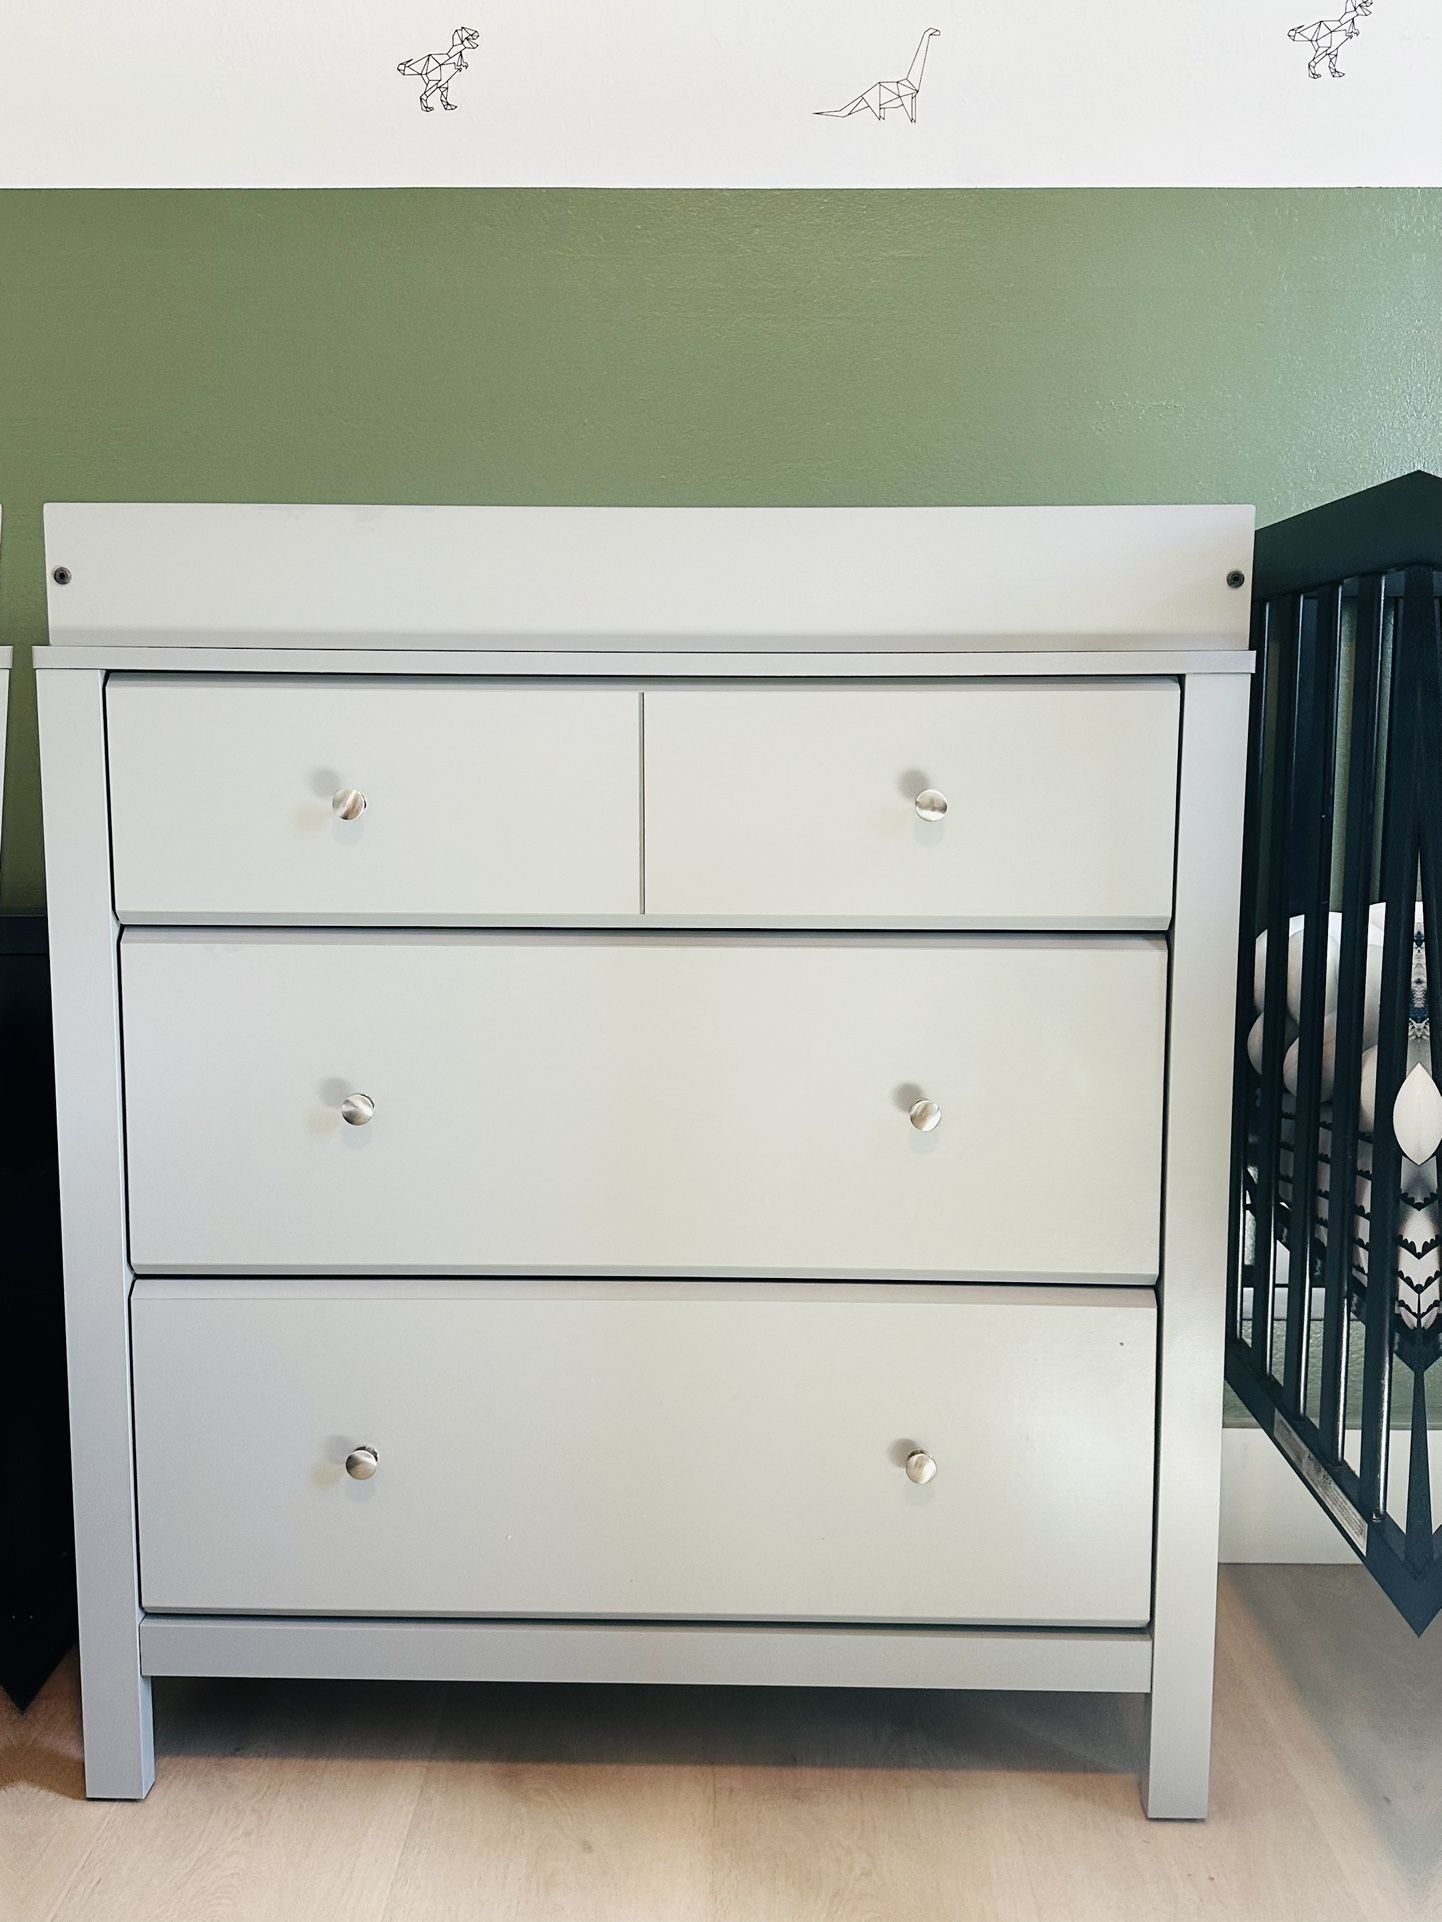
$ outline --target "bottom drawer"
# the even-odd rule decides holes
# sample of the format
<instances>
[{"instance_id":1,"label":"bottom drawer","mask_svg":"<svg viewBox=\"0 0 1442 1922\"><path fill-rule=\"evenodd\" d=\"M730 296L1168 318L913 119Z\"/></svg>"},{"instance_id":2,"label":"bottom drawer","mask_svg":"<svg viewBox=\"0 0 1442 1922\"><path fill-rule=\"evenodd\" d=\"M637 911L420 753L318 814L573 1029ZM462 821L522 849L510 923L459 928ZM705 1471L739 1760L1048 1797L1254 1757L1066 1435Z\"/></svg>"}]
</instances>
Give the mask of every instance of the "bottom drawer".
<instances>
[{"instance_id":1,"label":"bottom drawer","mask_svg":"<svg viewBox=\"0 0 1442 1922\"><path fill-rule=\"evenodd\" d=\"M137 1283L131 1307L143 1604L147 1609L257 1613L1138 1625L1150 1616L1155 1300L1145 1291L814 1284L149 1281ZM372 1478L352 1479L346 1456L364 1445L379 1457ZM915 1450L933 1457L935 1477L914 1483L906 1465Z\"/></svg>"}]
</instances>

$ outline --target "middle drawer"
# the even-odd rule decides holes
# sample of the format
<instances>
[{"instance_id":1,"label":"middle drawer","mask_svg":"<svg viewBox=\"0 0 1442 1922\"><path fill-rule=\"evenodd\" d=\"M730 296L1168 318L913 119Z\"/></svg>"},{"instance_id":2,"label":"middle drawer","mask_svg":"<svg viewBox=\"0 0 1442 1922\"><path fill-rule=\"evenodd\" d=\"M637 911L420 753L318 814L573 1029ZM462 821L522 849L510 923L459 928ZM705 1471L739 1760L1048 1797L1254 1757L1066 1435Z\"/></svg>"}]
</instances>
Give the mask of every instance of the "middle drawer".
<instances>
[{"instance_id":1,"label":"middle drawer","mask_svg":"<svg viewBox=\"0 0 1442 1922\"><path fill-rule=\"evenodd\" d=\"M595 1274L1152 1280L1157 1275L1166 947L1150 937L885 937L255 933L227 936L130 930L121 941L131 1258L137 1272Z\"/></svg>"}]
</instances>

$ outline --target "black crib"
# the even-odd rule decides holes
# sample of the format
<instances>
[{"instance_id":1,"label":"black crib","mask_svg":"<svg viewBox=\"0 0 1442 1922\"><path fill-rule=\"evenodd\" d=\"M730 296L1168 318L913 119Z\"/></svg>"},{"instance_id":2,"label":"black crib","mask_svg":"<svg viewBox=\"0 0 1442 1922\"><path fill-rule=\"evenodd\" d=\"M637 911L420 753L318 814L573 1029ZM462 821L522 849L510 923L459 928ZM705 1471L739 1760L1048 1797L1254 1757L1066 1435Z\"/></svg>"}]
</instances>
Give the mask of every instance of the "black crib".
<instances>
[{"instance_id":1,"label":"black crib","mask_svg":"<svg viewBox=\"0 0 1442 1922\"><path fill-rule=\"evenodd\" d=\"M1266 529L1258 537L1254 583L1254 680L1240 955L1227 1378L1418 1633L1442 1610L1442 1531L1436 1527L1427 1413L1442 1424L1442 1205L1437 1196L1442 1100L1442 479L1420 472Z\"/></svg>"}]
</instances>

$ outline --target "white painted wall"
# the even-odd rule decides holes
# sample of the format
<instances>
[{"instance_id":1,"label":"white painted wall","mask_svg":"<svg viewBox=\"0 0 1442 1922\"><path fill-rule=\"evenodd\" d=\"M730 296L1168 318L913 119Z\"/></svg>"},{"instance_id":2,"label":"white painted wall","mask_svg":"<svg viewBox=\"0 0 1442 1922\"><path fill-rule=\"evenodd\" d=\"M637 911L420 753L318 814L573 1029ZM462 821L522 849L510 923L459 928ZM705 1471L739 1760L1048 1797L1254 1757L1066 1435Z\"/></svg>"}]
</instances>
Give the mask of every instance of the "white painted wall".
<instances>
[{"instance_id":1,"label":"white painted wall","mask_svg":"<svg viewBox=\"0 0 1442 1922\"><path fill-rule=\"evenodd\" d=\"M1442 10L1434 0L1375 0L1338 61L1343 78L1308 78L1313 42L1288 38L1293 27L1343 15L1354 0L932 0L899 9L864 0L454 0L260 0L204 10L185 0L8 0L0 15L0 186L580 185L642 186L1426 185L1442 183ZM848 118L823 117L875 85L905 76L922 32L935 26L913 125L899 101L880 123L866 107ZM462 24L477 34L451 89L451 111L419 112L422 81L397 66L447 48Z\"/></svg>"},{"instance_id":2,"label":"white painted wall","mask_svg":"<svg viewBox=\"0 0 1442 1922\"><path fill-rule=\"evenodd\" d=\"M1269 1437L1251 1423L1223 1429L1220 1560L1237 1563L1353 1563L1358 1558ZM1393 1514L1405 1514L1406 1458L1405 1436L1394 1439L1390 1504ZM1442 1487L1442 1433L1439 1429L1430 1438L1432 1485ZM1356 1437L1350 1443L1351 1459L1356 1460Z\"/></svg>"}]
</instances>

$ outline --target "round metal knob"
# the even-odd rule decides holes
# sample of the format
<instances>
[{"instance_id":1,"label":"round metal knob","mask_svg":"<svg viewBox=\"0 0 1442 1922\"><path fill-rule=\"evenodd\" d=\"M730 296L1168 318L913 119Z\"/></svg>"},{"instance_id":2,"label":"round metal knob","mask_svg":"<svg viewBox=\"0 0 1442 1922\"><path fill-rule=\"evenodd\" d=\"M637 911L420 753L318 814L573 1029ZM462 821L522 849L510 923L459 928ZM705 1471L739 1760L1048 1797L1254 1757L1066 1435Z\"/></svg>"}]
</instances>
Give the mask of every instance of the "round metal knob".
<instances>
[{"instance_id":1,"label":"round metal knob","mask_svg":"<svg viewBox=\"0 0 1442 1922\"><path fill-rule=\"evenodd\" d=\"M332 797L332 810L342 821L351 822L357 820L365 811L367 804L365 793L353 788L342 788Z\"/></svg>"},{"instance_id":2,"label":"round metal knob","mask_svg":"<svg viewBox=\"0 0 1442 1922\"><path fill-rule=\"evenodd\" d=\"M920 1132L931 1132L941 1123L942 1111L938 1102L923 1098L915 1102L909 1109L909 1118L912 1126Z\"/></svg>"},{"instance_id":3,"label":"round metal knob","mask_svg":"<svg viewBox=\"0 0 1442 1922\"><path fill-rule=\"evenodd\" d=\"M917 796L914 804L916 813L922 820L930 822L940 821L948 813L948 803L944 794L937 790L929 788L924 790Z\"/></svg>"},{"instance_id":4,"label":"round metal knob","mask_svg":"<svg viewBox=\"0 0 1442 1922\"><path fill-rule=\"evenodd\" d=\"M905 1465L906 1473L910 1481L918 1485L924 1485L936 1478L937 1466L933 1458L926 1451L918 1449L908 1455Z\"/></svg>"},{"instance_id":5,"label":"round metal knob","mask_svg":"<svg viewBox=\"0 0 1442 1922\"><path fill-rule=\"evenodd\" d=\"M343 1120L350 1125L358 1127L368 1124L375 1114L375 1102L365 1093L354 1093L349 1095L342 1101L340 1110Z\"/></svg>"},{"instance_id":6,"label":"round metal knob","mask_svg":"<svg viewBox=\"0 0 1442 1922\"><path fill-rule=\"evenodd\" d=\"M345 1462L346 1473L352 1478L361 1481L370 1480L378 1471L378 1452L371 1446L358 1446L349 1453ZM908 1463L908 1474L911 1469Z\"/></svg>"}]
</instances>

